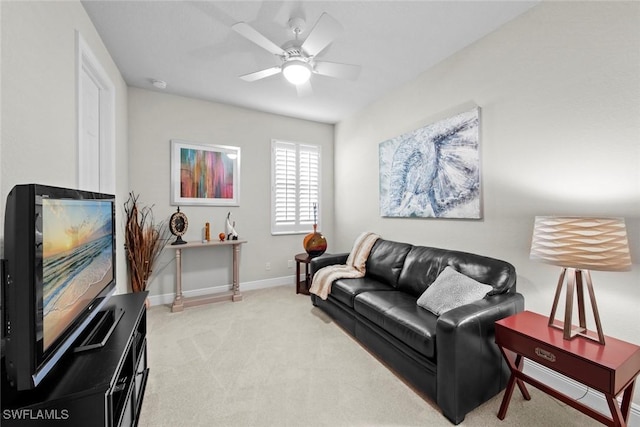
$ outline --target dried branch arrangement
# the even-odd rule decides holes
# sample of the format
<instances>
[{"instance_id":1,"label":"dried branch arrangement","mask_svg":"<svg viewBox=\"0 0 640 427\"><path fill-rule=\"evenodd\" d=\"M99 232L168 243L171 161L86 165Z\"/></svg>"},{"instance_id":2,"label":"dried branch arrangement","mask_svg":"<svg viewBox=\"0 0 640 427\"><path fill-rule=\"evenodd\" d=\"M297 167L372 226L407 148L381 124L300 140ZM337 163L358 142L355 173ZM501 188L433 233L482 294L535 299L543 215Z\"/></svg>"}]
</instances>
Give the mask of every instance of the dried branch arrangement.
<instances>
[{"instance_id":1,"label":"dried branch arrangement","mask_svg":"<svg viewBox=\"0 0 640 427\"><path fill-rule=\"evenodd\" d=\"M146 290L155 262L159 257L168 239L168 223L164 221L157 225L154 222L152 207L138 207L138 196L131 192L124 207L127 218L125 228L125 249L132 292L140 292Z\"/></svg>"}]
</instances>

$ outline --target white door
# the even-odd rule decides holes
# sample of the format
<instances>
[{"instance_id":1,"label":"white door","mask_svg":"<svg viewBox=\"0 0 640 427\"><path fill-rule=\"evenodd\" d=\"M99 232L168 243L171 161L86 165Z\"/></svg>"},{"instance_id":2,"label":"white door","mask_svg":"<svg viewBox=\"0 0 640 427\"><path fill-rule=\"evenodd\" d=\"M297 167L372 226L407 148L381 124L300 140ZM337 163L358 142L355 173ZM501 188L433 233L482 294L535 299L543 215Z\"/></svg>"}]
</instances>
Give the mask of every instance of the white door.
<instances>
[{"instance_id":1,"label":"white door","mask_svg":"<svg viewBox=\"0 0 640 427\"><path fill-rule=\"evenodd\" d=\"M105 193L115 194L115 88L108 76L79 33L77 33L77 46L78 134L78 185L80 189Z\"/></svg>"},{"instance_id":2,"label":"white door","mask_svg":"<svg viewBox=\"0 0 640 427\"><path fill-rule=\"evenodd\" d=\"M82 189L86 190L100 192L100 89L83 67L80 79L81 90L80 109L80 127L79 160L79 167L81 179L80 185Z\"/></svg>"}]
</instances>

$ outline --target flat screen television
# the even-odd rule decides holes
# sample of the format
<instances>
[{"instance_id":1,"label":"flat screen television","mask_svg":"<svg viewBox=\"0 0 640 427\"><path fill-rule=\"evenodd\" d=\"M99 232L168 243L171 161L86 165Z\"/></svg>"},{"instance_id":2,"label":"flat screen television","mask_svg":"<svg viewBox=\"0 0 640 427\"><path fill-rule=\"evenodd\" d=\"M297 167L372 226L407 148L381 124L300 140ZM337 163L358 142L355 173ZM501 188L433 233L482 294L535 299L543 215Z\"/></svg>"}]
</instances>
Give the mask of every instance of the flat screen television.
<instances>
[{"instance_id":1,"label":"flat screen television","mask_svg":"<svg viewBox=\"0 0 640 427\"><path fill-rule=\"evenodd\" d=\"M35 184L16 185L7 196L4 229L4 261L2 295L3 338L5 366L9 383L18 390L28 390L36 387L71 348L115 290L116 265L115 260L115 197L111 195Z\"/></svg>"}]
</instances>

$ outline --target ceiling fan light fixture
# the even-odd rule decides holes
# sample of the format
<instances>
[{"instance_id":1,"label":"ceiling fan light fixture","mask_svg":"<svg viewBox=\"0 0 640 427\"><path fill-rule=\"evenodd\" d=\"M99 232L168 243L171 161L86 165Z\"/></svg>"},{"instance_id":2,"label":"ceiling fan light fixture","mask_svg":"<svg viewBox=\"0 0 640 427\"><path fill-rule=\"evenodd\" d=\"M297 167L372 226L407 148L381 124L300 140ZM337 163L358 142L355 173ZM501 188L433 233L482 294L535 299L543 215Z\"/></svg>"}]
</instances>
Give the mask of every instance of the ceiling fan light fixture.
<instances>
[{"instance_id":1,"label":"ceiling fan light fixture","mask_svg":"<svg viewBox=\"0 0 640 427\"><path fill-rule=\"evenodd\" d=\"M305 84L309 79L312 72L311 67L308 62L300 59L291 59L286 62L282 67L282 72L286 79L291 83L295 85Z\"/></svg>"}]
</instances>

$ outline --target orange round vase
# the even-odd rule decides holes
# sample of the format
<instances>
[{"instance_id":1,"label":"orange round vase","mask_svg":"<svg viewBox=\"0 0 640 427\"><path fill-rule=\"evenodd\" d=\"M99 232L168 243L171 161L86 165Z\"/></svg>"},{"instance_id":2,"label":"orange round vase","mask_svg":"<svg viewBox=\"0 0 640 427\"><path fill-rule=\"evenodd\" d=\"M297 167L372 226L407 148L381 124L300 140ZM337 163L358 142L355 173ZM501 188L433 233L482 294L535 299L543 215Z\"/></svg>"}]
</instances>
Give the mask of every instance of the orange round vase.
<instances>
[{"instance_id":1,"label":"orange round vase","mask_svg":"<svg viewBox=\"0 0 640 427\"><path fill-rule=\"evenodd\" d=\"M327 242L325 237L319 232L317 232L317 224L313 225L314 232L306 235L303 241L303 246L305 250L309 255L311 257L322 255L327 249Z\"/></svg>"}]
</instances>

